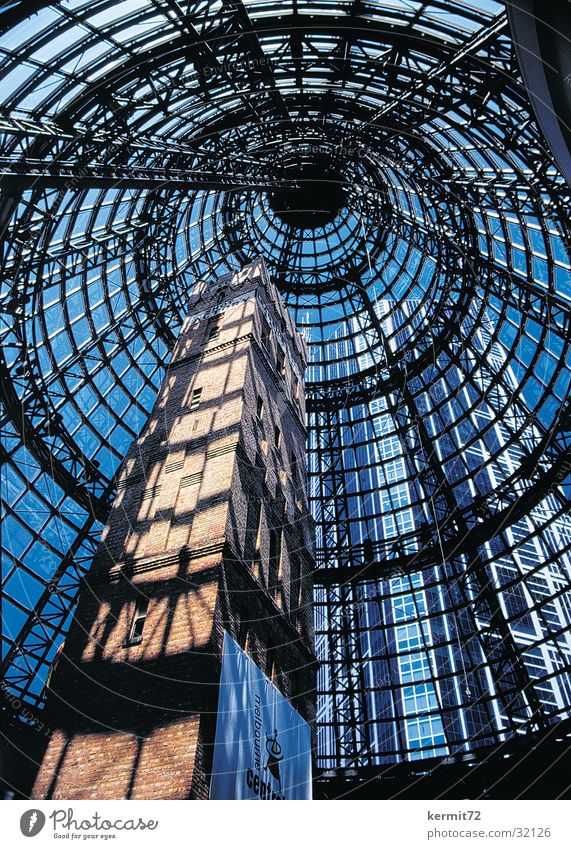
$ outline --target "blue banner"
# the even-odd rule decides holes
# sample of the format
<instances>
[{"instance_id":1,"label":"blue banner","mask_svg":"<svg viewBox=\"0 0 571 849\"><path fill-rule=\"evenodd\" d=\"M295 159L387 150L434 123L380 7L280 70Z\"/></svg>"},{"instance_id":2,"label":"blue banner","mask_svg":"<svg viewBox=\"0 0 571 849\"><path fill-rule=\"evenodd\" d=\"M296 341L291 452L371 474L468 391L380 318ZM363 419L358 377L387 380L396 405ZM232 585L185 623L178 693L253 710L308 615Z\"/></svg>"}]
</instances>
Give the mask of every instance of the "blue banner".
<instances>
[{"instance_id":1,"label":"blue banner","mask_svg":"<svg viewBox=\"0 0 571 849\"><path fill-rule=\"evenodd\" d=\"M210 798L218 800L272 799L311 800L311 732L308 724L229 635L225 634L210 794Z\"/></svg>"}]
</instances>

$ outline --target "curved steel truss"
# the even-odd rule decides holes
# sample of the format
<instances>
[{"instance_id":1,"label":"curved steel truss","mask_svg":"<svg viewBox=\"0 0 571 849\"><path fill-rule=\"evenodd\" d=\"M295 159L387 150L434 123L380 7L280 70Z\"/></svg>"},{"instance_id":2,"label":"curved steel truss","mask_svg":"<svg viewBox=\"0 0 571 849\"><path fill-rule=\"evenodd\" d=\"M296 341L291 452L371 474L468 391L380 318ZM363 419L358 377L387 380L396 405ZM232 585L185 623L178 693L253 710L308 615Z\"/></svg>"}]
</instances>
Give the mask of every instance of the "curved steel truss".
<instances>
[{"instance_id":1,"label":"curved steel truss","mask_svg":"<svg viewBox=\"0 0 571 849\"><path fill-rule=\"evenodd\" d=\"M3 239L0 309L2 404L3 587L2 662L7 688L28 703L41 707L47 670L63 638L113 494L117 466L149 414L195 281L213 278L262 254L310 347L308 393L310 493L317 526L316 637L320 656L318 762L323 767L356 767L454 752L542 727L569 713L571 524L567 514L571 466L569 236L566 215L569 192L536 127L514 57L502 4L494 0L434 2L343 0L218 0L214 3L171 0L64 0L58 4L14 2L1 16L0 217Z\"/></svg>"}]
</instances>

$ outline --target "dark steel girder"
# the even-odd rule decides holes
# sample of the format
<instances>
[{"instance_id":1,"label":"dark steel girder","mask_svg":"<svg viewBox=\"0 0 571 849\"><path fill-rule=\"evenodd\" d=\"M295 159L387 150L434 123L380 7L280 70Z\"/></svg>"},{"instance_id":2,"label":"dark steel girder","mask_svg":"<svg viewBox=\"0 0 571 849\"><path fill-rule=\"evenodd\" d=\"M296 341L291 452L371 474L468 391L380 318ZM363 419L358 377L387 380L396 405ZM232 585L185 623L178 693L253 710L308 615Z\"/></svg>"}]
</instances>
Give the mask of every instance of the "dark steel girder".
<instances>
[{"instance_id":1,"label":"dark steel girder","mask_svg":"<svg viewBox=\"0 0 571 849\"><path fill-rule=\"evenodd\" d=\"M256 28L230 30L222 37L230 42L238 37L245 39L253 56L259 58L261 47L258 37L292 30L309 35L317 33L346 36L347 31L359 35L383 37L390 44L400 45L401 49L412 48L434 59L436 68L442 69L449 62L454 62L456 55L466 58L471 55L465 45L450 45L449 58L442 63L442 46L423 37L406 26L391 25L354 15L324 18L317 21L312 15L297 14L280 16L278 20L268 18L256 22ZM182 34L171 43L137 55L136 61L130 60L113 69L108 75L98 79L95 85L70 104L59 118L76 120L94 100L99 102L100 92L116 90L119 85L156 71L164 64L183 56L188 46L186 34ZM278 115L273 105L274 119L290 121L289 112L284 105L285 113ZM370 121L370 108L363 108L361 120L366 122ZM220 122L215 122L207 130L214 134L220 131ZM268 76L267 82L271 84L275 82L268 67L262 66ZM187 142L199 141L205 137L202 130L196 138L190 137ZM237 124L243 123L239 108L233 121ZM358 104L351 101L352 116ZM235 20L241 20L245 14L240 11ZM209 63L217 61L209 56ZM495 34L496 23L491 30Z\"/></svg>"},{"instance_id":2,"label":"dark steel girder","mask_svg":"<svg viewBox=\"0 0 571 849\"><path fill-rule=\"evenodd\" d=\"M109 500L100 495L96 495L92 488L81 482L53 452L43 436L29 418L25 408L19 399L3 361L0 370L0 397L8 416L20 434L22 439L45 473L52 477L59 486L91 515L100 521L105 521L111 506ZM69 452L70 461L76 465L78 469L85 469L86 460L77 454L77 447L59 424L50 424L50 430L54 438L59 438L64 446Z\"/></svg>"},{"instance_id":3,"label":"dark steel girder","mask_svg":"<svg viewBox=\"0 0 571 849\"><path fill-rule=\"evenodd\" d=\"M61 163L50 163L45 167L38 166L37 170L29 163L15 163L11 169L7 169L5 165L0 165L0 189L12 192L18 190L52 188L63 190L105 189L128 188L148 190L167 189L175 191L205 190L241 191L245 189L261 191L266 191L278 187L297 187L297 183L291 180L263 179L241 175L228 175L138 166L107 166L96 164L85 166L65 165Z\"/></svg>"},{"instance_id":4,"label":"dark steel girder","mask_svg":"<svg viewBox=\"0 0 571 849\"><path fill-rule=\"evenodd\" d=\"M433 81L448 75L462 60L468 58L488 43L495 39L507 29L507 22L506 13L502 11L479 30L469 36L463 44L455 46L450 56L441 61L423 75L419 81L405 90L401 95L389 101L378 112L371 121L376 121L386 115L396 111L403 103L411 101L415 98L424 94Z\"/></svg>"},{"instance_id":5,"label":"dark steel girder","mask_svg":"<svg viewBox=\"0 0 571 849\"><path fill-rule=\"evenodd\" d=\"M215 19L211 20L212 28L203 36L194 28L192 10L188 7L186 13L177 19L166 16L166 21L178 29L178 36L167 45L162 44L133 56L92 85L58 114L58 123L68 130L63 132L67 141L75 136L74 127L83 112L95 104L109 114L106 125L115 132L115 137L108 142L113 145L115 154L122 152L122 145L118 144L119 138L127 134L123 114L130 104L122 102L120 93L115 100L105 93L118 90L119 86L143 78L148 79L157 99L157 111L164 110L165 106L153 81L163 66L181 59L190 59L200 71L200 89L206 97L209 91L204 72L205 68L222 78L238 97L250 118L262 124L261 118L268 110L281 122L291 125L291 119L282 95L276 87L273 74L245 8L239 3L223 3ZM232 45L239 43L241 52L252 57L252 64L264 87L260 90L268 102L260 113L241 89L225 64L217 57L211 41ZM43 132L39 145L31 145L30 154L42 159L50 143L50 133ZM100 144L104 133L100 126L96 126L93 136L94 142ZM171 0L166 2L179 16L182 10ZM89 124L94 124L92 115L82 140L90 140ZM178 83L167 76L167 83L173 91ZM25 124L16 122L15 126L20 133ZM179 151L186 146L174 143L174 149ZM31 122L27 122L28 129L36 130ZM129 130L136 131L136 120ZM157 3L158 11L163 8Z\"/></svg>"}]
</instances>

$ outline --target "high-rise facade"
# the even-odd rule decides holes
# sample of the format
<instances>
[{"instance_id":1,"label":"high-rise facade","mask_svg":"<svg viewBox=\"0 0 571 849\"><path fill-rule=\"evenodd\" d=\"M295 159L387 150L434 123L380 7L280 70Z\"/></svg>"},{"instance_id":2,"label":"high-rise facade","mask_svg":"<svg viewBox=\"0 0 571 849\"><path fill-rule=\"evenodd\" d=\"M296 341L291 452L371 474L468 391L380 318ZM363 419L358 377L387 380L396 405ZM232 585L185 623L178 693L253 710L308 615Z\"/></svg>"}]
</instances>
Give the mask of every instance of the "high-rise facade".
<instances>
[{"instance_id":1,"label":"high-rise facade","mask_svg":"<svg viewBox=\"0 0 571 849\"><path fill-rule=\"evenodd\" d=\"M345 527L345 549L354 548L354 581L335 584L334 573L342 558L330 554L331 585L316 588L316 646L320 664L318 692L318 762L322 768L366 766L412 759L459 754L567 718L571 701L571 640L566 626L571 612L567 581L571 572L571 517L561 512L555 488L522 518L508 516L503 528L479 545L477 535L489 520L486 499L495 499L541 438L540 427L529 414L525 398L517 396L517 381L500 342L493 342L493 327L488 318L478 323L469 315L459 330L471 344L441 356L421 378L409 378L405 391L413 393L420 418L414 418L402 390L368 402L365 415L358 408L343 410L338 424L337 471L349 479L359 450L354 492L368 492L366 501L355 496L343 505L326 479L332 455L322 452L309 477L319 547L336 551L337 538L325 536L335 515L334 534ZM385 337L404 343L423 314L422 305L414 301L399 303L384 301L376 307ZM477 504L471 523L455 520L455 505ZM371 559L378 577L367 578ZM498 414L510 406L509 418Z\"/></svg>"},{"instance_id":2,"label":"high-rise facade","mask_svg":"<svg viewBox=\"0 0 571 849\"><path fill-rule=\"evenodd\" d=\"M306 721L313 722L315 661L312 649L311 587L313 532L306 496L304 381L306 349L260 259L234 274L197 286L152 413L139 438L131 445L118 476L117 494L91 570L83 582L77 612L50 684L47 708L53 733L33 791L36 798L203 798L208 797L224 631L231 635Z\"/></svg>"}]
</instances>

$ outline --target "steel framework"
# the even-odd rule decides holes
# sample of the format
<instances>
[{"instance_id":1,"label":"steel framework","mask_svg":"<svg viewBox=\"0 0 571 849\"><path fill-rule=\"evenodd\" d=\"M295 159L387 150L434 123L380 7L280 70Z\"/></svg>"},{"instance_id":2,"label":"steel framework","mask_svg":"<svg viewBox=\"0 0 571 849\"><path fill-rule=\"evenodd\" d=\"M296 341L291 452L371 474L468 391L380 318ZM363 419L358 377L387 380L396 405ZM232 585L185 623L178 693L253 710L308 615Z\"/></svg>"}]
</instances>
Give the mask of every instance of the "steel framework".
<instances>
[{"instance_id":1,"label":"steel framework","mask_svg":"<svg viewBox=\"0 0 571 849\"><path fill-rule=\"evenodd\" d=\"M316 632L320 657L318 763L325 768L363 768L394 760L453 753L544 727L567 715L571 704L570 571L571 371L569 191L536 125L511 44L503 5L493 0L401 3L372 0L218 0L80 0L58 3L12 2L0 15L1 68L0 155L2 455L2 670L7 689L32 707L42 709L46 674L64 635L109 506L121 458L146 421L195 281L214 278L262 254L310 347L307 387L311 503L317 527ZM308 227L330 183L341 186L339 206ZM279 211L283 189L298 209Z\"/></svg>"}]
</instances>

